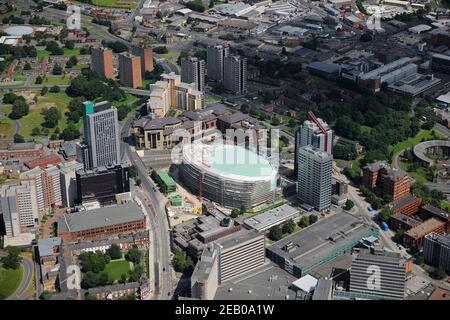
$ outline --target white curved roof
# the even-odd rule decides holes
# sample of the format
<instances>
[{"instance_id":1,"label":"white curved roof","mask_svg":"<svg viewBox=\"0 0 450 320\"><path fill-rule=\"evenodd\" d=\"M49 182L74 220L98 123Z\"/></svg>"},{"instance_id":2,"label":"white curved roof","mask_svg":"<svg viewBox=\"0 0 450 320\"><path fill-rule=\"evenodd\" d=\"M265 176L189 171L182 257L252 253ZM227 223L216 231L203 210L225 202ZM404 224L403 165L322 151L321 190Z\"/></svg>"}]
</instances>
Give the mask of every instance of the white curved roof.
<instances>
[{"instance_id":1,"label":"white curved roof","mask_svg":"<svg viewBox=\"0 0 450 320\"><path fill-rule=\"evenodd\" d=\"M28 35L33 33L33 28L29 26L13 26L5 29L4 32L11 36L19 36Z\"/></svg>"}]
</instances>

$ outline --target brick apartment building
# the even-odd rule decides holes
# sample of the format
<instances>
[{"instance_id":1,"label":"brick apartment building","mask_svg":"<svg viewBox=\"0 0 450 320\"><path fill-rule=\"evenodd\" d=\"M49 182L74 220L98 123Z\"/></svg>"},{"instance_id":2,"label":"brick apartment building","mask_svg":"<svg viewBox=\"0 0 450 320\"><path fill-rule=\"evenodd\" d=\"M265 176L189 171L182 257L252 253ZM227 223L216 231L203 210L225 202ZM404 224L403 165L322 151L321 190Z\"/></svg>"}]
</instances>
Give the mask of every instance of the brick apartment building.
<instances>
[{"instance_id":1,"label":"brick apartment building","mask_svg":"<svg viewBox=\"0 0 450 320\"><path fill-rule=\"evenodd\" d=\"M422 206L419 216L423 219L435 218L445 223L445 225L447 232L450 232L450 214L449 212L431 205L429 204L425 204L427 205Z\"/></svg>"},{"instance_id":2,"label":"brick apartment building","mask_svg":"<svg viewBox=\"0 0 450 320\"><path fill-rule=\"evenodd\" d=\"M92 48L91 53L91 70L97 73L98 76L103 79L115 79L113 64L113 54L111 50L104 48Z\"/></svg>"},{"instance_id":3,"label":"brick apartment building","mask_svg":"<svg viewBox=\"0 0 450 320\"><path fill-rule=\"evenodd\" d=\"M128 87L135 88L142 87L142 77L141 58L130 54L120 54L119 57L119 68L120 80L121 84Z\"/></svg>"},{"instance_id":4,"label":"brick apartment building","mask_svg":"<svg viewBox=\"0 0 450 320\"><path fill-rule=\"evenodd\" d=\"M401 212L397 212L399 213L394 213L390 218L389 220L390 224L390 228L396 231L400 229L406 231L419 225L423 222L420 221L411 216L405 214Z\"/></svg>"},{"instance_id":5,"label":"brick apartment building","mask_svg":"<svg viewBox=\"0 0 450 320\"><path fill-rule=\"evenodd\" d=\"M405 246L410 247L414 247L418 248L422 247L424 237L432 232L439 234L443 233L445 227L445 223L435 218L431 218L420 224L410 229L404 233L404 242Z\"/></svg>"},{"instance_id":6,"label":"brick apartment building","mask_svg":"<svg viewBox=\"0 0 450 320\"><path fill-rule=\"evenodd\" d=\"M412 216L418 213L420 209L420 207L422 203L422 199L411 194L409 194L409 195L393 202L392 206L394 213L402 213L408 216Z\"/></svg>"},{"instance_id":7,"label":"brick apartment building","mask_svg":"<svg viewBox=\"0 0 450 320\"><path fill-rule=\"evenodd\" d=\"M385 161L377 161L367 165L363 169L363 185L382 197L386 195L390 195L394 201L404 198L410 194L410 187L411 183L409 178L405 172L392 169Z\"/></svg>"}]
</instances>

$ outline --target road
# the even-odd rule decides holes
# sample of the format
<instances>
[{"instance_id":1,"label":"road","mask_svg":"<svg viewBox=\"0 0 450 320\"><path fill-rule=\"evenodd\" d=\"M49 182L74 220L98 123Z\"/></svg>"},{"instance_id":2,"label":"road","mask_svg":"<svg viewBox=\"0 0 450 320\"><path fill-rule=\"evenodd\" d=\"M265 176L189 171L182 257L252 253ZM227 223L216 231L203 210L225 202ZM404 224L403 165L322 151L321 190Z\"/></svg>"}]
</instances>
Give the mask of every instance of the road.
<instances>
[{"instance_id":1,"label":"road","mask_svg":"<svg viewBox=\"0 0 450 320\"><path fill-rule=\"evenodd\" d=\"M22 279L20 284L16 291L10 296L6 299L9 300L23 300L27 298L24 294L28 289L34 277L34 265L33 261L29 258L24 256L22 256L22 260L23 272Z\"/></svg>"},{"instance_id":2,"label":"road","mask_svg":"<svg viewBox=\"0 0 450 320\"><path fill-rule=\"evenodd\" d=\"M150 223L156 235L154 243L155 243L154 261L158 264L159 276L155 275L155 279L160 279L158 284L159 286L159 299L170 299L173 292L173 288L171 268L170 262L171 258L170 248L169 227L165 211L166 198L156 190L153 183L149 178L146 167L131 146L124 141L128 134L132 119L129 119L122 129L122 140L121 147L124 151L124 156L126 156L132 165L136 166L138 175L142 183L141 186L147 199L144 203L153 214L154 219L150 219Z\"/></svg>"}]
</instances>

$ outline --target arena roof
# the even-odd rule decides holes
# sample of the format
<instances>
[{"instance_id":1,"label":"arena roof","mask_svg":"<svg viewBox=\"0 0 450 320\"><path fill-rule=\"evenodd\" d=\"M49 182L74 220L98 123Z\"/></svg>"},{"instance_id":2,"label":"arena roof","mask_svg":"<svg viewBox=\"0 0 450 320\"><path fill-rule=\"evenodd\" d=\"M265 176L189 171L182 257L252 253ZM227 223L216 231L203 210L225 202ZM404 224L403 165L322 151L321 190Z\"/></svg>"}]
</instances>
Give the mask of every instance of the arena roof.
<instances>
[{"instance_id":1,"label":"arena roof","mask_svg":"<svg viewBox=\"0 0 450 320\"><path fill-rule=\"evenodd\" d=\"M33 33L33 28L29 26L13 26L5 29L4 32L11 36L19 36L28 35Z\"/></svg>"},{"instance_id":2,"label":"arena roof","mask_svg":"<svg viewBox=\"0 0 450 320\"><path fill-rule=\"evenodd\" d=\"M273 167L268 160L245 148L235 145L221 145L192 144L183 148L183 161L200 167L204 170L222 177L244 181L251 181L266 180L274 178L278 172Z\"/></svg>"}]
</instances>

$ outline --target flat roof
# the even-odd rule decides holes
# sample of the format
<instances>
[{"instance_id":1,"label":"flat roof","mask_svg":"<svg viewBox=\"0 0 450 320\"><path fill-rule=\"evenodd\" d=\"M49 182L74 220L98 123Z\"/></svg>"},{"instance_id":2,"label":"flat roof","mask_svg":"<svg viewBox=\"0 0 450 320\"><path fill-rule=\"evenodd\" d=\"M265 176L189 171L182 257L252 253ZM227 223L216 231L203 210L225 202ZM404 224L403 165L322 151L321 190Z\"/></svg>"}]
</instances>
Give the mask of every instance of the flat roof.
<instances>
[{"instance_id":1,"label":"flat roof","mask_svg":"<svg viewBox=\"0 0 450 320\"><path fill-rule=\"evenodd\" d=\"M310 265L330 255L336 250L349 245L367 236L372 232L376 232L375 228L363 223L362 219L360 219L348 213L342 211L331 216L322 219L298 233L291 235L275 243L266 249L297 264L301 267Z\"/></svg>"},{"instance_id":2,"label":"flat roof","mask_svg":"<svg viewBox=\"0 0 450 320\"><path fill-rule=\"evenodd\" d=\"M92 210L69 214L65 214L58 219L58 234L61 232L74 232L98 228L135 221L139 221L145 219L145 216L141 209L133 202L123 204L114 206L104 207Z\"/></svg>"},{"instance_id":3,"label":"flat roof","mask_svg":"<svg viewBox=\"0 0 450 320\"><path fill-rule=\"evenodd\" d=\"M158 171L157 173L158 175L164 183L168 186L176 186L176 184L174 180L170 177L168 173L163 171Z\"/></svg>"},{"instance_id":4,"label":"flat roof","mask_svg":"<svg viewBox=\"0 0 450 320\"><path fill-rule=\"evenodd\" d=\"M421 224L405 232L407 235L413 238L419 238L424 236L433 231L438 227L445 224L445 223L433 217L427 220Z\"/></svg>"},{"instance_id":5,"label":"flat roof","mask_svg":"<svg viewBox=\"0 0 450 320\"><path fill-rule=\"evenodd\" d=\"M244 221L244 225L245 225L251 228L259 231L263 231L268 229L273 226L281 223L293 217L299 213L299 209L293 207L287 204L284 204L276 208L272 209L265 212L255 216L249 218Z\"/></svg>"},{"instance_id":6,"label":"flat roof","mask_svg":"<svg viewBox=\"0 0 450 320\"><path fill-rule=\"evenodd\" d=\"M292 285L301 290L308 293L312 291L316 286L318 282L318 279L308 274L298 279L292 283Z\"/></svg>"},{"instance_id":7,"label":"flat roof","mask_svg":"<svg viewBox=\"0 0 450 320\"><path fill-rule=\"evenodd\" d=\"M59 237L51 237L53 238L45 239L39 239L38 242L38 248L39 256L41 257L50 256L54 255L53 247L61 245L61 238Z\"/></svg>"}]
</instances>

